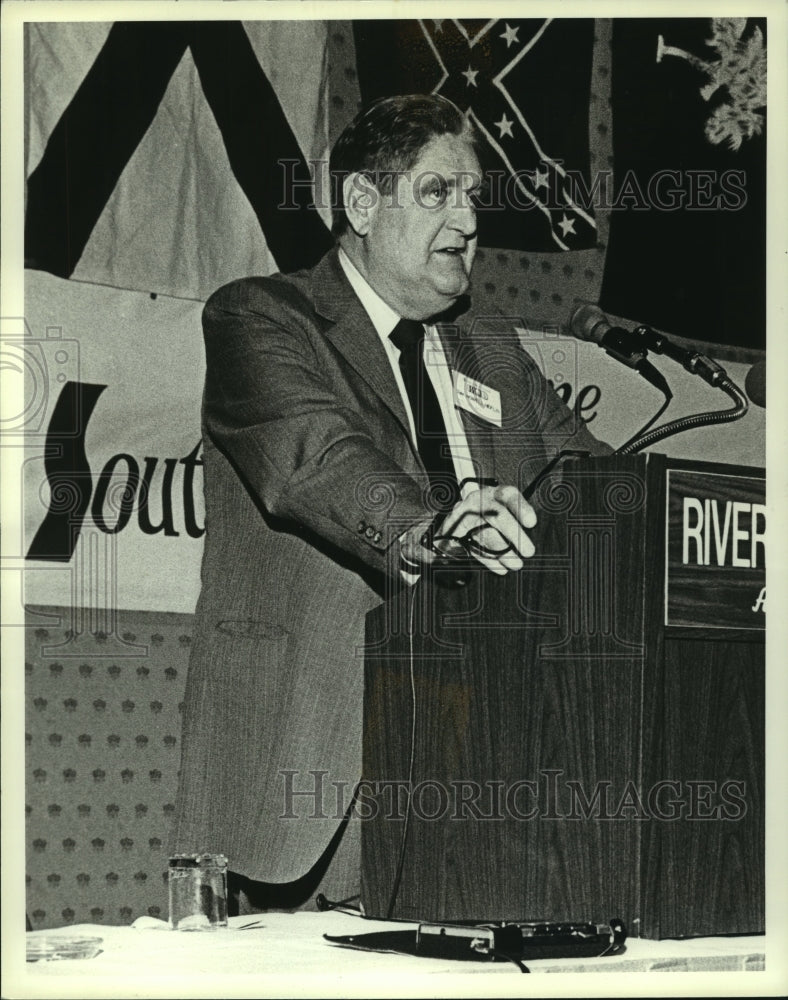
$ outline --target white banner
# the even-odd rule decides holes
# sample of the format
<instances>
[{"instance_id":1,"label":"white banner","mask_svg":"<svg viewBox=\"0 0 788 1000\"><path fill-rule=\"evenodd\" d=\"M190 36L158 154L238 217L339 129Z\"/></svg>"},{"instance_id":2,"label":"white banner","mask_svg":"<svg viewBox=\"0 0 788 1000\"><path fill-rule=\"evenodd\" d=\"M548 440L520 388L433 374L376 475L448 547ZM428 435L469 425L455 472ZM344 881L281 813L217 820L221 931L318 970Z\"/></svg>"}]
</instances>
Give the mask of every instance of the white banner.
<instances>
[{"instance_id":1,"label":"white banner","mask_svg":"<svg viewBox=\"0 0 788 1000\"><path fill-rule=\"evenodd\" d=\"M198 592L204 522L200 433L200 406L204 372L200 303L76 283L33 271L26 273L26 321L3 321L3 351L27 371L27 402L18 422L24 430L24 547L27 603L75 607L107 607L192 613ZM618 446L630 437L658 407L662 398L640 376L612 360L598 347L554 334L523 331L522 341L563 396L598 437ZM678 457L736 464L763 465L764 410L752 406L746 417L734 424L696 429L658 444L657 449ZM664 419L729 405L728 398L671 362L658 357L654 361L669 381L675 397ZM725 368L741 386L748 366L726 362Z\"/></svg>"}]
</instances>

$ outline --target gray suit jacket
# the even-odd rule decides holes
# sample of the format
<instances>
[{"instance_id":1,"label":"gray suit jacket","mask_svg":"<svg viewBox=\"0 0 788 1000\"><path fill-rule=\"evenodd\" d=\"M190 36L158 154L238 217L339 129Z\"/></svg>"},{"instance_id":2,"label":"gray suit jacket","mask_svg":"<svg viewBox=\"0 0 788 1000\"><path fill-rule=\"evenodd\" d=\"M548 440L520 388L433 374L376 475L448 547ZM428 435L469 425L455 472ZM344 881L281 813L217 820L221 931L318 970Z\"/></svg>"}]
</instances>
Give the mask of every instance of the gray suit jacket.
<instances>
[{"instance_id":1,"label":"gray suit jacket","mask_svg":"<svg viewBox=\"0 0 788 1000\"><path fill-rule=\"evenodd\" d=\"M286 882L305 874L325 848L360 778L364 618L400 582L394 543L405 527L431 515L423 497L428 478L410 439L406 414L384 349L366 313L346 279L334 250L310 271L234 281L211 296L204 313L207 372L203 408L206 533L202 577L184 711L182 766L175 823L174 850L216 850L228 854L231 869L261 881ZM506 322L470 320L439 328L452 367L501 392L502 428L462 413L471 455L480 475L525 487L558 448L570 445L598 453L609 450L593 438L550 389Z\"/></svg>"}]
</instances>

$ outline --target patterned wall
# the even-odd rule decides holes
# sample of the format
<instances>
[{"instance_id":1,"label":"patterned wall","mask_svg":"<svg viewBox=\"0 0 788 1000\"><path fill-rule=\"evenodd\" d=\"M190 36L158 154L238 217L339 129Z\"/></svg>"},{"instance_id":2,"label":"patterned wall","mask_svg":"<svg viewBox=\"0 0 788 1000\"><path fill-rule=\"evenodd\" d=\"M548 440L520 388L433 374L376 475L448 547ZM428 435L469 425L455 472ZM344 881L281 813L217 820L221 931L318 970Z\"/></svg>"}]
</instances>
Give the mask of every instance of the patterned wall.
<instances>
[{"instance_id":1,"label":"patterned wall","mask_svg":"<svg viewBox=\"0 0 788 1000\"><path fill-rule=\"evenodd\" d=\"M78 637L63 627L34 626L33 622L60 617L58 609L29 609L26 673L27 869L27 914L34 929L75 923L126 924L144 913L167 918L166 866L180 755L181 709L190 642L191 616L122 612L115 635L99 631Z\"/></svg>"}]
</instances>

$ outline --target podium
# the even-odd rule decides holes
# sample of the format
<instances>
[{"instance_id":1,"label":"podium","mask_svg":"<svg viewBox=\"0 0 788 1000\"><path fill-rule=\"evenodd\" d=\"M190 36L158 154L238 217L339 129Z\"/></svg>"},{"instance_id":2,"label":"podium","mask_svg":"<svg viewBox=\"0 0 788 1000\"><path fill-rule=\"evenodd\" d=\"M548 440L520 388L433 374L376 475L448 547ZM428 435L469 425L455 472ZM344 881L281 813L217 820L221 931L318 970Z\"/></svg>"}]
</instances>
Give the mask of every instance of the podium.
<instances>
[{"instance_id":1,"label":"podium","mask_svg":"<svg viewBox=\"0 0 788 1000\"><path fill-rule=\"evenodd\" d=\"M362 821L362 902L367 916L421 921L624 920L630 935L651 938L758 933L764 931L764 728L765 518L763 470L687 462L649 454L581 460L548 476L535 493L537 553L520 572L500 577L479 567L463 579L443 569L400 591L368 615L365 654L363 773L357 805Z\"/></svg>"}]
</instances>

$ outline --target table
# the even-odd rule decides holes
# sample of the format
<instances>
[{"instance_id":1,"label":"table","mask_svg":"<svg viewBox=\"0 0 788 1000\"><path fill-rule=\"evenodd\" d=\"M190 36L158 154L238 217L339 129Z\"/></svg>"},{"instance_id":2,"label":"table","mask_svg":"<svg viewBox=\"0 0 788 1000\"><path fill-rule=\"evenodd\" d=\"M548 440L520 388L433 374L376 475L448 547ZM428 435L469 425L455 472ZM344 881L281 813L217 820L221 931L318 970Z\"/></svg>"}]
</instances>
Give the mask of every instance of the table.
<instances>
[{"instance_id":1,"label":"table","mask_svg":"<svg viewBox=\"0 0 788 1000\"><path fill-rule=\"evenodd\" d=\"M528 995L532 990L512 963L472 963L357 951L330 945L322 934L351 934L383 929L404 929L416 925L367 920L337 912L326 913L296 912L230 918L230 928L206 933L171 932L164 922L143 916L130 927L83 925L32 932L25 937L62 936L96 936L103 939L102 952L91 960L29 963L16 970L15 989L5 989L6 997L70 997L310 996L386 994L407 995ZM571 995L574 987L589 995L611 995L607 981L624 973L653 973L655 990L663 972L744 973L764 970L767 939L760 936L660 941L629 939L625 953L611 957L529 961L532 973L595 973L590 984L587 976L558 976L563 995ZM759 992L760 977L752 977L753 996ZM25 942L20 934L16 955L23 955ZM740 976L724 977L731 987Z\"/></svg>"}]
</instances>

